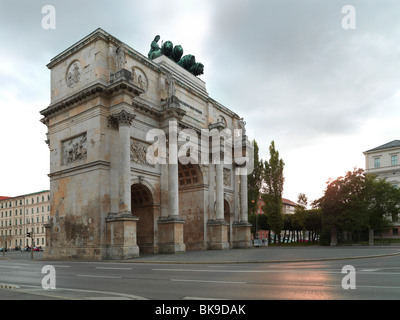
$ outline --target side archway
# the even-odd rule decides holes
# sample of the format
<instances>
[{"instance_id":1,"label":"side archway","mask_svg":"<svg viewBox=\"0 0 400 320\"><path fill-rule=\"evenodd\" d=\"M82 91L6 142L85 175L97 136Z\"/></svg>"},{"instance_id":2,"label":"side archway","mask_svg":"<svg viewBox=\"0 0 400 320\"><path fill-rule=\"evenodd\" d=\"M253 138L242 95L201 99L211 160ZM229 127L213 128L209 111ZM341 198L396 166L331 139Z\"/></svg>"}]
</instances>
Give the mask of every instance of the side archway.
<instances>
[{"instance_id":1,"label":"side archway","mask_svg":"<svg viewBox=\"0 0 400 320\"><path fill-rule=\"evenodd\" d=\"M231 212L231 207L228 201L229 200L224 199L224 220L229 224L228 226L228 230L227 241L231 246L231 236L232 232L231 227L232 229Z\"/></svg>"},{"instance_id":2,"label":"side archway","mask_svg":"<svg viewBox=\"0 0 400 320\"><path fill-rule=\"evenodd\" d=\"M139 218L137 225L137 244L139 247L140 253L156 253L155 236L155 230L156 212L152 194L148 187L142 184L133 184L131 187L131 206L133 215Z\"/></svg>"}]
</instances>

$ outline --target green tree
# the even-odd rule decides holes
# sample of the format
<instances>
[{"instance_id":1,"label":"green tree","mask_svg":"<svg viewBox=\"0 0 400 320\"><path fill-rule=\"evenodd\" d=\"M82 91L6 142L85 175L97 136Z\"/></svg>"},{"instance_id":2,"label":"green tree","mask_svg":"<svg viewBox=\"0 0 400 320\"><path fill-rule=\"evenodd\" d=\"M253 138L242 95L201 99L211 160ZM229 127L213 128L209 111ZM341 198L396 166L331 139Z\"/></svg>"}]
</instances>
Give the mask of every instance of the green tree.
<instances>
[{"instance_id":1,"label":"green tree","mask_svg":"<svg viewBox=\"0 0 400 320\"><path fill-rule=\"evenodd\" d=\"M259 214L258 217L258 230L270 230L270 226L269 226L266 214ZM256 232L256 214L250 213L248 219L249 223L252 225L251 230L251 231L255 236Z\"/></svg>"},{"instance_id":2,"label":"green tree","mask_svg":"<svg viewBox=\"0 0 400 320\"><path fill-rule=\"evenodd\" d=\"M305 239L306 228L307 226L306 224L308 215L307 212L306 208L308 203L308 199L304 193L300 193L298 196L298 200L297 201L298 205L295 207L294 214L295 225L299 227L299 228L303 233L303 239Z\"/></svg>"},{"instance_id":3,"label":"green tree","mask_svg":"<svg viewBox=\"0 0 400 320\"><path fill-rule=\"evenodd\" d=\"M309 209L308 211L307 209L306 225L306 229L309 230L311 236L310 241L315 241L319 236L321 232L322 228L321 213L321 209Z\"/></svg>"},{"instance_id":4,"label":"green tree","mask_svg":"<svg viewBox=\"0 0 400 320\"><path fill-rule=\"evenodd\" d=\"M374 175L366 175L366 197L368 200L368 219L368 228L373 229L378 232L382 232L388 230L391 226L393 221L397 221L398 215L400 210L399 206L400 200L400 190L384 179L379 179Z\"/></svg>"},{"instance_id":5,"label":"green tree","mask_svg":"<svg viewBox=\"0 0 400 320\"><path fill-rule=\"evenodd\" d=\"M272 231L278 236L278 240L280 243L280 234L284 223L282 211L282 198L284 179L283 171L284 167L284 161L279 158L279 152L275 148L275 144L273 140L269 148L270 156L270 160L264 162L263 178L264 184L264 194L262 194L262 198L265 204L263 208L264 211L267 215L268 222Z\"/></svg>"},{"instance_id":6,"label":"green tree","mask_svg":"<svg viewBox=\"0 0 400 320\"><path fill-rule=\"evenodd\" d=\"M257 142L253 139L254 151L254 168L251 174L249 174L247 179L248 183L248 207L250 213L255 213L257 208L260 191L262 184L263 164L262 159L259 159L259 148Z\"/></svg>"},{"instance_id":7,"label":"green tree","mask_svg":"<svg viewBox=\"0 0 400 320\"><path fill-rule=\"evenodd\" d=\"M322 224L325 229L331 229L358 233L369 229L373 229L381 231L388 228L391 225L388 216L392 215L397 216L399 212L398 204L400 200L400 191L384 180L379 180L374 176L370 175L366 175L363 169L355 169L351 172L349 171L345 176L329 182L325 191L324 196L314 202L313 206L322 209Z\"/></svg>"}]
</instances>

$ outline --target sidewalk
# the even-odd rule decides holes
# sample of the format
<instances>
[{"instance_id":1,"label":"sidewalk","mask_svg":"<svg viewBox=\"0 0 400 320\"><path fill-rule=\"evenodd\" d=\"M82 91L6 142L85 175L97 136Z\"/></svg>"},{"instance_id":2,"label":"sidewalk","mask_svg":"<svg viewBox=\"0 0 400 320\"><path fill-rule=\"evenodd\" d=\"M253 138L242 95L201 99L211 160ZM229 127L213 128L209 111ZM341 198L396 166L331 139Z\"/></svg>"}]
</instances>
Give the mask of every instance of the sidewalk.
<instances>
[{"instance_id":1,"label":"sidewalk","mask_svg":"<svg viewBox=\"0 0 400 320\"><path fill-rule=\"evenodd\" d=\"M255 263L271 263L294 262L319 261L328 260L356 259L400 255L400 246L380 246L382 247L354 246L322 247L318 246L306 247L277 247L263 247L247 249L214 250L198 251L189 251L177 254L166 254L142 255L137 259L129 260L125 262L139 263L200 264Z\"/></svg>"},{"instance_id":2,"label":"sidewalk","mask_svg":"<svg viewBox=\"0 0 400 320\"><path fill-rule=\"evenodd\" d=\"M183 253L173 254L141 254L139 258L127 260L103 260L98 262L144 263L188 264L222 264L233 263L237 264L244 263L272 263L336 260L370 258L396 255L400 255L400 246L339 246L335 247L323 246L295 247L275 247L264 247L245 249L213 250L197 251L187 251ZM0 260L31 260L31 253L8 252L4 257L0 255ZM34 252L34 260L38 261L42 260L43 252ZM69 261L79 261L74 258Z\"/></svg>"}]
</instances>

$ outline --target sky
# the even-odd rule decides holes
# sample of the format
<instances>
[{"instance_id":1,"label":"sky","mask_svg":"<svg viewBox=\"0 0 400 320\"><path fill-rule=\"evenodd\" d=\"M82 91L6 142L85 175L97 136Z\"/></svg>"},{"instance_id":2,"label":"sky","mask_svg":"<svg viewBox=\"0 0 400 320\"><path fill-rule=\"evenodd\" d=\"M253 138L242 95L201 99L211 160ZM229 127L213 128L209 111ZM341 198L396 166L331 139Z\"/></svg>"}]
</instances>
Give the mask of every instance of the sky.
<instances>
[{"instance_id":1,"label":"sky","mask_svg":"<svg viewBox=\"0 0 400 320\"><path fill-rule=\"evenodd\" d=\"M209 96L245 119L247 128L260 147L260 157L264 160L269 159L269 147L272 140L284 162L284 197L296 202L299 193L305 193L310 202L322 196L328 180L341 176L355 168L366 168L363 152L399 138L400 98L400 2L385 0L330 0L146 0L84 1L0 0L0 135L1 139L0 164L0 196L15 196L49 189L49 149L45 142L47 129L40 121L40 111L50 105L50 71L46 66L52 58L99 27L106 31L144 55L148 53L151 42L158 33L163 41L170 40L175 44L181 44L186 52L196 55L196 60L205 64L205 73L199 77L205 82ZM47 4L55 8L55 29L44 29L42 22L49 12L42 10ZM343 10L344 5L352 5L352 11Z\"/></svg>"}]
</instances>

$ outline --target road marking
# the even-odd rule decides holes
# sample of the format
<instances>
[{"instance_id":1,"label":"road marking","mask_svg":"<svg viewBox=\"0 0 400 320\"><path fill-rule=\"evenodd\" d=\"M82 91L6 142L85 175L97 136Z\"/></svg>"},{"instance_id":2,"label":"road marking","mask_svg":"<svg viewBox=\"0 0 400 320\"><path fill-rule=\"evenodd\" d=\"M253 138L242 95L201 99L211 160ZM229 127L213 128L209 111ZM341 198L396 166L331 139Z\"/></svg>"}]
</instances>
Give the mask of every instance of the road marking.
<instances>
[{"instance_id":1,"label":"road marking","mask_svg":"<svg viewBox=\"0 0 400 320\"><path fill-rule=\"evenodd\" d=\"M364 272L374 272L379 270L381 269L361 269L357 271Z\"/></svg>"},{"instance_id":2,"label":"road marking","mask_svg":"<svg viewBox=\"0 0 400 320\"><path fill-rule=\"evenodd\" d=\"M88 300L135 300L127 297L113 297L107 296L105 297L86 297L83 299Z\"/></svg>"},{"instance_id":3,"label":"road marking","mask_svg":"<svg viewBox=\"0 0 400 320\"><path fill-rule=\"evenodd\" d=\"M78 277L84 277L99 278L105 278L116 279L120 279L123 277L115 276L111 276L95 275L75 275Z\"/></svg>"},{"instance_id":4,"label":"road marking","mask_svg":"<svg viewBox=\"0 0 400 320\"><path fill-rule=\"evenodd\" d=\"M102 295L109 297L113 296L114 297L119 297L121 301L125 299L130 300L149 300L141 296L123 293L110 292L104 291L86 290L78 289L58 288L52 291L44 290L38 286L24 285L23 284L23 288L17 287L17 292L22 292L30 294L39 295L64 299L73 300L86 300L88 297L91 301L94 297L94 295L100 295L94 299L98 300L102 300ZM78 292L84 295L80 297L75 297L67 296L67 293L71 293L73 294ZM90 294L90 296L85 296L85 294Z\"/></svg>"},{"instance_id":5,"label":"road marking","mask_svg":"<svg viewBox=\"0 0 400 320\"><path fill-rule=\"evenodd\" d=\"M61 268L70 268L70 266L64 265L54 265L54 267Z\"/></svg>"},{"instance_id":6,"label":"road marking","mask_svg":"<svg viewBox=\"0 0 400 320\"><path fill-rule=\"evenodd\" d=\"M126 268L110 267L94 267L97 269L112 270L132 270L132 268Z\"/></svg>"},{"instance_id":7,"label":"road marking","mask_svg":"<svg viewBox=\"0 0 400 320\"><path fill-rule=\"evenodd\" d=\"M19 266L9 265L0 265L0 268L8 268L17 269L21 269L23 268Z\"/></svg>"},{"instance_id":8,"label":"road marking","mask_svg":"<svg viewBox=\"0 0 400 320\"><path fill-rule=\"evenodd\" d=\"M187 297L183 297L182 300L228 300L228 299L212 298L206 297L208 298L204 297L195 297L185 296Z\"/></svg>"},{"instance_id":9,"label":"road marking","mask_svg":"<svg viewBox=\"0 0 400 320\"><path fill-rule=\"evenodd\" d=\"M222 281L204 280L199 280L181 279L171 279L171 281L178 282L192 282L209 283L216 283L233 284L246 284L246 282L227 281Z\"/></svg>"},{"instance_id":10,"label":"road marking","mask_svg":"<svg viewBox=\"0 0 400 320\"><path fill-rule=\"evenodd\" d=\"M39 275L42 273L39 271L35 271L37 272L31 271L17 271L18 273L28 275Z\"/></svg>"},{"instance_id":11,"label":"road marking","mask_svg":"<svg viewBox=\"0 0 400 320\"><path fill-rule=\"evenodd\" d=\"M341 271L335 271L313 270L287 270L289 269L281 270L230 270L226 269L222 270L198 269L152 269L152 271L160 271L181 272L204 272L213 273L211 272L218 273L325 273L331 273L335 274L336 273L340 275Z\"/></svg>"}]
</instances>

